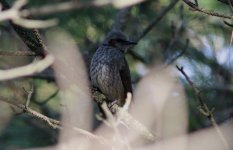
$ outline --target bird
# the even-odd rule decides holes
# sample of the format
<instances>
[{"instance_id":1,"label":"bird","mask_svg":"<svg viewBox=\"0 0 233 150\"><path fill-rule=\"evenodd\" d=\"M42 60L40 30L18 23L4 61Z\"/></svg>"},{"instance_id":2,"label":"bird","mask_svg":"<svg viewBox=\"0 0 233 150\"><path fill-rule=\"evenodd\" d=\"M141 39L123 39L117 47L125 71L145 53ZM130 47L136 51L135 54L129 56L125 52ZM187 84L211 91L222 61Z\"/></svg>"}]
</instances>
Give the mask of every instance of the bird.
<instances>
[{"instance_id":1,"label":"bird","mask_svg":"<svg viewBox=\"0 0 233 150\"><path fill-rule=\"evenodd\" d=\"M137 44L137 42L132 41L128 39L126 35L125 35L120 31L110 31L103 42L93 55L90 66L90 75L92 86L97 89L106 96L108 102L113 102L122 107L125 103L126 95L127 97L127 92L132 92L131 77L129 67L127 62L125 58L125 54L129 48L133 45Z\"/></svg>"}]
</instances>

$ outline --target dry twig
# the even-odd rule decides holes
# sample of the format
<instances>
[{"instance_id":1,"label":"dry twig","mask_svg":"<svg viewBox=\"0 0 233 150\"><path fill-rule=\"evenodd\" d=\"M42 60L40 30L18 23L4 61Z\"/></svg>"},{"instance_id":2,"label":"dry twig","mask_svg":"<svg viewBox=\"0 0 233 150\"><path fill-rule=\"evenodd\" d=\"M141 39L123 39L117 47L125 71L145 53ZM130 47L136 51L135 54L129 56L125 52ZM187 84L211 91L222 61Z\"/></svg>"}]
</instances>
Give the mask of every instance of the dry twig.
<instances>
[{"instance_id":1,"label":"dry twig","mask_svg":"<svg viewBox=\"0 0 233 150\"><path fill-rule=\"evenodd\" d=\"M151 21L151 22L144 30L138 38L137 41L141 40L147 33L149 33L150 30L164 17L167 13L168 12L176 5L179 0L173 0L170 4L161 11L156 17L156 18Z\"/></svg>"},{"instance_id":2,"label":"dry twig","mask_svg":"<svg viewBox=\"0 0 233 150\"><path fill-rule=\"evenodd\" d=\"M28 114L33 117L43 121L48 125L54 129L63 129L61 122L57 120L50 118L36 111L25 105L18 103L14 100L10 100L7 98L0 96L0 101L6 102L7 103L11 105L19 108L23 110L23 112ZM103 144L107 144L106 139L103 139L105 138L93 134L85 130L75 127L71 125L67 127L70 128L76 132L89 138L92 139L96 140ZM29 94L28 97L29 98L30 98Z\"/></svg>"},{"instance_id":3,"label":"dry twig","mask_svg":"<svg viewBox=\"0 0 233 150\"><path fill-rule=\"evenodd\" d=\"M27 109L30 103L32 96L32 95L34 92L34 87L33 84L31 88L28 92L25 88L23 88L24 90L27 94L28 95L27 98L25 105L26 109Z\"/></svg>"},{"instance_id":4,"label":"dry twig","mask_svg":"<svg viewBox=\"0 0 233 150\"><path fill-rule=\"evenodd\" d=\"M217 123L215 119L214 120L214 116L213 114L214 108L209 109L209 108L205 102L204 101L201 95L201 92L200 91L185 72L183 67L176 66L176 68L180 71L187 81L194 91L195 93L195 95L200 105L199 109L200 113L201 113L208 118L215 129L221 140L224 145L224 146L226 150L230 150L229 145L227 143L225 138L223 134L219 128Z\"/></svg>"},{"instance_id":5,"label":"dry twig","mask_svg":"<svg viewBox=\"0 0 233 150\"><path fill-rule=\"evenodd\" d=\"M173 0L171 3L162 10L160 12L148 25L142 32L136 40L138 42L147 35L160 20L175 6L179 0ZM144 63L148 63L147 62L143 57L136 53L131 49L127 52L136 59Z\"/></svg>"},{"instance_id":6,"label":"dry twig","mask_svg":"<svg viewBox=\"0 0 233 150\"><path fill-rule=\"evenodd\" d=\"M190 8L194 11L202 12L202 13L212 16L223 18L229 19L233 19L233 16L229 16L229 15L222 14L212 11L204 9L205 8L197 7L199 6L193 3L188 0L183 0L183 2L187 4L189 7L190 5Z\"/></svg>"}]
</instances>

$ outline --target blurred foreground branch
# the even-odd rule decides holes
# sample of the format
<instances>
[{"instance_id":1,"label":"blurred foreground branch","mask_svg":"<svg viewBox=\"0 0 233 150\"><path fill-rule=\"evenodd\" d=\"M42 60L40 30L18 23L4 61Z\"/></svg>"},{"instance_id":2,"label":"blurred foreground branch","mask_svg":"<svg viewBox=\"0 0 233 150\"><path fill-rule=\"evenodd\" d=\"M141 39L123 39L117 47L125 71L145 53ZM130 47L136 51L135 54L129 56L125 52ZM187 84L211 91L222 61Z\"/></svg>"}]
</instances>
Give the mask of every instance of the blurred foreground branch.
<instances>
[{"instance_id":1,"label":"blurred foreground branch","mask_svg":"<svg viewBox=\"0 0 233 150\"><path fill-rule=\"evenodd\" d=\"M102 107L105 114L106 114L107 120L106 122L103 118L99 118L104 121L103 122L111 127L116 131L114 128L123 122L123 124L124 124L135 130L135 132L137 132L142 135L147 139L151 141L155 141L157 137L146 128L148 127L146 127L132 116L132 115L128 113L128 110L130 106L132 99L132 95L131 93L127 93L127 96L125 105L122 107L115 103L113 104L107 105L105 100L103 100L104 98L99 96L99 93L96 93L97 92L95 91L92 92L96 92L93 94L92 94L95 101L96 102ZM112 112L113 113L114 111L115 115L113 116Z\"/></svg>"},{"instance_id":2,"label":"blurred foreground branch","mask_svg":"<svg viewBox=\"0 0 233 150\"><path fill-rule=\"evenodd\" d=\"M25 18L21 15L21 9L27 4L27 0L18 0L17 2L16 0L12 7L7 9L7 10L2 11L0 15L0 21L9 20L10 20L14 23L21 26L28 28L45 28L56 25L58 21L55 19L51 19L46 21L34 20L29 19ZM4 3L7 3L3 0L0 1L4 6ZM27 17L29 17L28 15Z\"/></svg>"},{"instance_id":3,"label":"blurred foreground branch","mask_svg":"<svg viewBox=\"0 0 233 150\"><path fill-rule=\"evenodd\" d=\"M44 70L53 64L54 60L54 57L51 55L47 55L44 59L37 62L34 62L28 65L7 70L0 70L0 81L4 80L8 80L21 77L23 76L27 76L36 73L38 73Z\"/></svg>"},{"instance_id":4,"label":"blurred foreground branch","mask_svg":"<svg viewBox=\"0 0 233 150\"><path fill-rule=\"evenodd\" d=\"M119 4L121 3L117 1L114 1L108 0L102 1L94 0L94 1L82 3L77 1L72 1L62 2L55 4L48 5L36 8L25 9L17 12L19 16L24 18L34 16L41 16L50 15L56 13L66 12L69 11L76 10L93 7L100 7L105 5L112 4L116 7L125 7L137 3L142 2L138 0L131 1L128 3ZM15 4L15 6L18 6L13 8L16 10L15 8L19 9L27 3L27 0L18 0ZM17 11L11 11L13 12L9 13L8 17L6 15L6 18L9 18L9 16L13 15Z\"/></svg>"},{"instance_id":5,"label":"blurred foreground branch","mask_svg":"<svg viewBox=\"0 0 233 150\"><path fill-rule=\"evenodd\" d=\"M230 150L228 143L227 143L225 138L223 134L219 128L217 123L215 119L214 118L213 111L214 113L214 108L209 109L209 108L205 102L204 101L202 97L201 92L197 87L191 80L184 70L184 68L182 67L176 66L176 68L177 68L179 72L180 71L187 81L192 88L199 103L200 104L199 109L200 113L201 113L209 119L219 136L222 142L223 143L226 150Z\"/></svg>"},{"instance_id":6,"label":"blurred foreground branch","mask_svg":"<svg viewBox=\"0 0 233 150\"><path fill-rule=\"evenodd\" d=\"M49 15L51 14L64 12L69 11L81 9L85 8L103 6L111 3L111 1L109 0L102 2L95 2L97 1L82 3L75 1L62 2L55 4L53 4L36 8L25 9L20 12L20 16L24 17L33 16L40 16Z\"/></svg>"},{"instance_id":7,"label":"blurred foreground branch","mask_svg":"<svg viewBox=\"0 0 233 150\"><path fill-rule=\"evenodd\" d=\"M17 25L17 21L15 22L11 20L10 19L10 24L14 29L25 44L30 50L30 51L35 52L36 55L38 56L45 57L45 56L47 53L47 49L42 40L37 29L29 29L25 27L21 27L18 23ZM27 3L23 1L15 2L13 9L15 9L18 11L10 10L12 9L8 3L4 0L0 0L2 7L2 9L1 16L5 16L3 14L8 12L9 14L9 10L15 15L19 17L19 18L15 18L16 20L20 18L20 19L28 20L29 19L22 18L18 13L20 12L20 8L22 8L25 4L23 3ZM12 14L9 15L12 17Z\"/></svg>"}]
</instances>

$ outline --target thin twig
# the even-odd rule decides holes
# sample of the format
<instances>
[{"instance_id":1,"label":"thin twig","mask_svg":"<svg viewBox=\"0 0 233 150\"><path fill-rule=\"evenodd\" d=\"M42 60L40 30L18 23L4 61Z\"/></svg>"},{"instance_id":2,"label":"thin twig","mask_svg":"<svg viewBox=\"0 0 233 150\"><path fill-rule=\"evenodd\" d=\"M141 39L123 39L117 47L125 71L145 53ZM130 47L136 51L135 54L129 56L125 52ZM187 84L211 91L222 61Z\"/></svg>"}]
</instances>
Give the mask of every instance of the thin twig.
<instances>
[{"instance_id":1,"label":"thin twig","mask_svg":"<svg viewBox=\"0 0 233 150\"><path fill-rule=\"evenodd\" d=\"M174 7L179 0L173 0L171 3L162 10L160 12L149 24L143 31L139 36L136 41L138 42L150 32L157 23L159 23L160 20ZM129 49L128 53L136 59L144 63L147 63L147 60L146 60L141 56L135 52L131 49Z\"/></svg>"},{"instance_id":2,"label":"thin twig","mask_svg":"<svg viewBox=\"0 0 233 150\"><path fill-rule=\"evenodd\" d=\"M56 129L63 129L61 122L57 120L50 118L34 110L29 107L25 107L25 105L18 103L14 100L10 100L7 98L0 96L0 101L6 102L7 103L11 105L19 108L23 110L23 111L31 116L43 121L48 125L53 128ZM103 144L107 144L108 142L103 137L95 135L85 130L75 127L71 125L67 126L66 127L70 128L78 133L83 135L91 139L97 140L98 141Z\"/></svg>"},{"instance_id":3,"label":"thin twig","mask_svg":"<svg viewBox=\"0 0 233 150\"><path fill-rule=\"evenodd\" d=\"M193 3L188 0L183 0L184 4L185 3L192 8L192 10L204 13L205 14L217 17L229 19L233 19L233 16L230 16L223 14L218 13L218 12L207 10L203 8L198 7L197 5Z\"/></svg>"},{"instance_id":4,"label":"thin twig","mask_svg":"<svg viewBox=\"0 0 233 150\"><path fill-rule=\"evenodd\" d=\"M219 127L215 119L214 120L214 116L213 114L214 108L209 109L209 108L202 98L200 90L198 89L194 83L194 81L193 83L187 74L186 74L183 67L180 67L176 65L176 69L177 67L178 71L180 71L187 81L194 91L196 97L200 105L200 107L199 111L210 120L211 123L214 127L222 142L226 150L230 150L229 145L227 143L225 138L223 134L219 128Z\"/></svg>"},{"instance_id":5,"label":"thin twig","mask_svg":"<svg viewBox=\"0 0 233 150\"><path fill-rule=\"evenodd\" d=\"M25 105L18 103L16 102L18 101L10 100L7 98L0 96L0 101L3 101L7 103L17 107L23 110L24 110L25 113L27 113L32 116L44 121L45 122L47 122L50 126L51 124L53 128L54 126L55 125L60 125L60 122L51 118L50 118L35 111L28 107L26 109Z\"/></svg>"},{"instance_id":6,"label":"thin twig","mask_svg":"<svg viewBox=\"0 0 233 150\"><path fill-rule=\"evenodd\" d=\"M210 112L209 109L204 102L204 101L201 96L200 93L200 91L195 85L184 71L184 68L182 67L180 67L176 65L176 67L182 74L191 86L193 89L195 93L195 95L196 95L201 107L202 107L204 111L209 112ZM210 115L206 116L209 118L210 116L211 115L208 113L206 113Z\"/></svg>"},{"instance_id":7,"label":"thin twig","mask_svg":"<svg viewBox=\"0 0 233 150\"><path fill-rule=\"evenodd\" d=\"M170 4L163 9L156 17L144 30L138 38L137 41L141 40L147 33L149 33L150 30L164 17L167 13L168 12L174 7L179 0L173 0Z\"/></svg>"},{"instance_id":8,"label":"thin twig","mask_svg":"<svg viewBox=\"0 0 233 150\"><path fill-rule=\"evenodd\" d=\"M27 108L29 106L32 96L32 95L34 91L34 86L32 85L30 90L28 91L25 90L27 89L24 89L27 94L28 94L25 106Z\"/></svg>"},{"instance_id":9,"label":"thin twig","mask_svg":"<svg viewBox=\"0 0 233 150\"><path fill-rule=\"evenodd\" d=\"M232 28L233 26L233 24L226 21L222 21L225 22L223 23Z\"/></svg>"}]
</instances>

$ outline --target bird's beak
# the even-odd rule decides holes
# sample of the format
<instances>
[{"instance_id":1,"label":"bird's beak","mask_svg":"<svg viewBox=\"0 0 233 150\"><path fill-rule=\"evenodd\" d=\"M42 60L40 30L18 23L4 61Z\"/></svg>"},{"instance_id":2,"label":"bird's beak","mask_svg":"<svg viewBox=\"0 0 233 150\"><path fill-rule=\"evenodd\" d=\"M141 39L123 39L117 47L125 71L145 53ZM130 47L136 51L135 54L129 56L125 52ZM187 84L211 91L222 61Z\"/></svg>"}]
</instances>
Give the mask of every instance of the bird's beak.
<instances>
[{"instance_id":1,"label":"bird's beak","mask_svg":"<svg viewBox=\"0 0 233 150\"><path fill-rule=\"evenodd\" d=\"M126 40L128 41L124 41L124 44L127 45L136 45L137 43L137 42Z\"/></svg>"}]
</instances>

